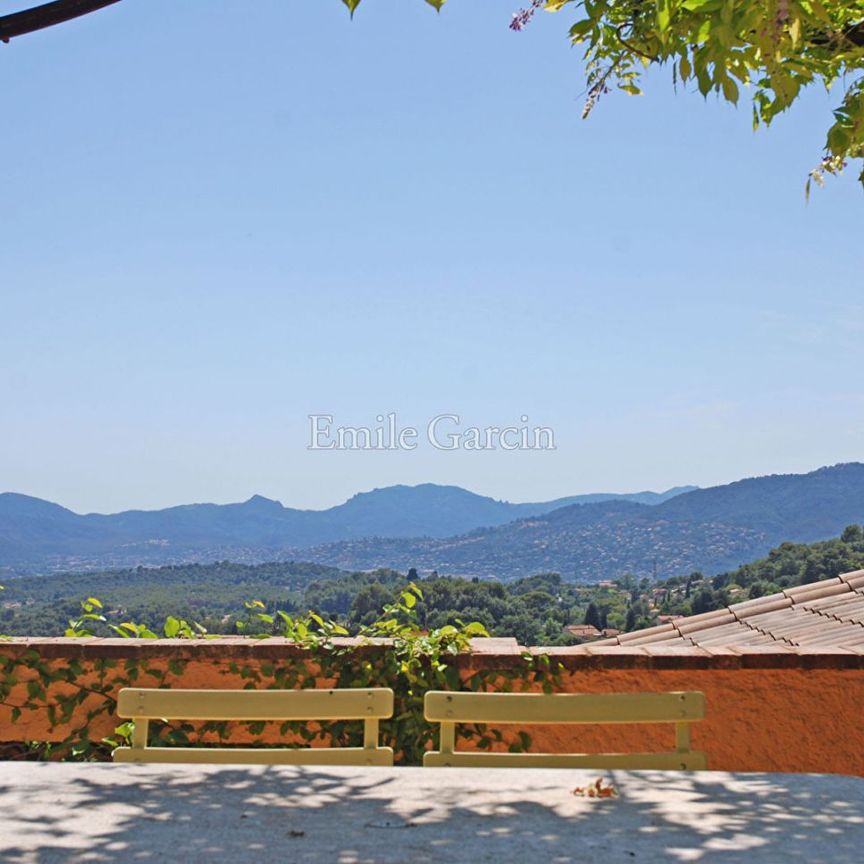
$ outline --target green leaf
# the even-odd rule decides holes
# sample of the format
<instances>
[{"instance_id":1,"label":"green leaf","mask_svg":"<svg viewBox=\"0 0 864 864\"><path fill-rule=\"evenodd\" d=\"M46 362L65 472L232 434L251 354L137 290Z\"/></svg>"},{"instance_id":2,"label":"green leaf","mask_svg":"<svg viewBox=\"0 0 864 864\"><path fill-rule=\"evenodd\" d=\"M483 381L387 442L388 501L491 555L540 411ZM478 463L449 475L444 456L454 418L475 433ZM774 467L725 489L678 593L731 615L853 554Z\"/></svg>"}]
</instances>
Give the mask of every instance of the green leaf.
<instances>
[{"instance_id":1,"label":"green leaf","mask_svg":"<svg viewBox=\"0 0 864 864\"><path fill-rule=\"evenodd\" d=\"M446 682L449 689L453 690L457 690L461 688L461 678L457 667L452 665L447 667L444 676Z\"/></svg>"},{"instance_id":2,"label":"green leaf","mask_svg":"<svg viewBox=\"0 0 864 864\"><path fill-rule=\"evenodd\" d=\"M736 83L730 77L725 77L722 82L722 88L724 96L727 100L737 105L737 103L739 96L739 89Z\"/></svg>"},{"instance_id":3,"label":"green leaf","mask_svg":"<svg viewBox=\"0 0 864 864\"><path fill-rule=\"evenodd\" d=\"M669 0L658 0L656 13L657 25L661 41L665 42L670 28L671 16L671 10L669 4Z\"/></svg>"},{"instance_id":4,"label":"green leaf","mask_svg":"<svg viewBox=\"0 0 864 864\"><path fill-rule=\"evenodd\" d=\"M789 30L790 36L793 46L797 46L800 40L801 32L801 18L796 18L790 23Z\"/></svg>"}]
</instances>

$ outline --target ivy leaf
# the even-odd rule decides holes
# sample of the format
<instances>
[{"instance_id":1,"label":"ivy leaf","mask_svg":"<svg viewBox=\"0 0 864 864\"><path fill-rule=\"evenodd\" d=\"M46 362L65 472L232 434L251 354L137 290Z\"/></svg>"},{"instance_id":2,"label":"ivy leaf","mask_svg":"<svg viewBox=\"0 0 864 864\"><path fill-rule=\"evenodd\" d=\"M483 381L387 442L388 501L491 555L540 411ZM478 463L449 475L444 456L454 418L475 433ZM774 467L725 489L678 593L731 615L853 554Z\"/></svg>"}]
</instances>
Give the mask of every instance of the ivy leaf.
<instances>
[{"instance_id":1,"label":"ivy leaf","mask_svg":"<svg viewBox=\"0 0 864 864\"><path fill-rule=\"evenodd\" d=\"M474 621L464 626L463 632L470 637L488 637L489 634L485 626L482 623Z\"/></svg>"}]
</instances>

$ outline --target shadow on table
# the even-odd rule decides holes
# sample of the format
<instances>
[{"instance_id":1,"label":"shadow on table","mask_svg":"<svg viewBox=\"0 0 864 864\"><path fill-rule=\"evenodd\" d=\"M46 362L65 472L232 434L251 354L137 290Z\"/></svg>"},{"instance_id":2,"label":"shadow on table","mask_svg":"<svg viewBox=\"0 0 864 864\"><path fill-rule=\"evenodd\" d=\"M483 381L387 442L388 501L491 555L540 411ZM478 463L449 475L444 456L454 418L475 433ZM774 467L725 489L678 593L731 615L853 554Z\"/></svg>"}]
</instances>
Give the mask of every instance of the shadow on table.
<instances>
[{"instance_id":1,"label":"shadow on table","mask_svg":"<svg viewBox=\"0 0 864 864\"><path fill-rule=\"evenodd\" d=\"M52 864L56 862L152 862L164 860L349 864L353 862L518 861L549 862L659 860L712 862L860 861L864 850L864 780L845 777L822 778L818 783L802 775L758 775L631 773L619 776L620 798L595 801L573 796L573 787L587 775L565 771L547 772L521 790L502 785L499 772L479 772L473 786L449 786L447 769L412 774L418 782L407 789L398 769L373 769L365 775L348 777L325 769L282 768L197 770L191 775L178 766L160 774L127 772L111 774L112 766L93 766L94 778L62 783L52 803L43 783L37 800L27 796L25 788L0 783L0 807L4 836L0 837L0 860L13 864ZM608 782L617 783L615 771L603 773Z\"/></svg>"}]
</instances>

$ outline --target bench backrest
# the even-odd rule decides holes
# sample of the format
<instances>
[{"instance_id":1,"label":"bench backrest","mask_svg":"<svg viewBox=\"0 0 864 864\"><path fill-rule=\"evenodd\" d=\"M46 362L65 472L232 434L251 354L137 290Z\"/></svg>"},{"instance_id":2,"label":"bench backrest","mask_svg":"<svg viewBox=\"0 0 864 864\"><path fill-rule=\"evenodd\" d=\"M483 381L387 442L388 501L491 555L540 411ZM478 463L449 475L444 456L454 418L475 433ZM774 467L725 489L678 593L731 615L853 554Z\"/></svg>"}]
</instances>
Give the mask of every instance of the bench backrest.
<instances>
[{"instance_id":1,"label":"bench backrest","mask_svg":"<svg viewBox=\"0 0 864 864\"><path fill-rule=\"evenodd\" d=\"M430 691L425 695L424 712L427 721L440 723L439 751L429 751L424 756L424 766L539 767L569 767L697 770L708 767L705 753L690 750L690 723L703 719L705 700L701 692L587 694L530 694ZM460 723L483 724L609 724L674 723L677 750L671 752L592 754L509 753L477 751L456 751L455 746L455 728Z\"/></svg>"},{"instance_id":2,"label":"bench backrest","mask_svg":"<svg viewBox=\"0 0 864 864\"><path fill-rule=\"evenodd\" d=\"M131 746L116 748L113 754L115 761L126 762L272 764L313 765L393 765L392 748L379 746L379 720L391 717L393 712L393 691L388 688L319 690L207 690L123 688L118 695L118 715L135 721ZM216 721L309 721L362 720L364 724L364 747L301 748L167 747L148 747L149 721L154 719Z\"/></svg>"}]
</instances>

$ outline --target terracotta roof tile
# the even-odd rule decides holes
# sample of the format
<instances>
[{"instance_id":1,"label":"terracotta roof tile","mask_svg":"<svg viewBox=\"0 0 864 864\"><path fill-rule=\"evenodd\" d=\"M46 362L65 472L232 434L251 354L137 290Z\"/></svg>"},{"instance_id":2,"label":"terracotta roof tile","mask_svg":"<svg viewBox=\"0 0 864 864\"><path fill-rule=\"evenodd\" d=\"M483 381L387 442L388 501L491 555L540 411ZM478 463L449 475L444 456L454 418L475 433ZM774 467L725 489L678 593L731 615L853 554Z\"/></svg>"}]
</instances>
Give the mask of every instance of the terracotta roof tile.
<instances>
[{"instance_id":1,"label":"terracotta roof tile","mask_svg":"<svg viewBox=\"0 0 864 864\"><path fill-rule=\"evenodd\" d=\"M842 608L846 606L851 602L855 602L853 598L850 602L849 594L853 594L855 592L847 592L843 594L823 597L801 601L794 604L798 607L818 611L822 613L835 607Z\"/></svg>"},{"instance_id":2,"label":"terracotta roof tile","mask_svg":"<svg viewBox=\"0 0 864 864\"><path fill-rule=\"evenodd\" d=\"M838 578L799 586L790 589L786 589L783 593L788 597L792 598L793 602L797 603L803 600L808 600L837 594L848 593L850 589L849 585Z\"/></svg>"},{"instance_id":3,"label":"terracotta roof tile","mask_svg":"<svg viewBox=\"0 0 864 864\"><path fill-rule=\"evenodd\" d=\"M788 608L793 602L791 598L787 597L783 593L778 593L731 605L729 608L737 618L742 619L754 615L778 609Z\"/></svg>"},{"instance_id":4,"label":"terracotta roof tile","mask_svg":"<svg viewBox=\"0 0 864 864\"><path fill-rule=\"evenodd\" d=\"M726 633L717 635L704 642L700 640L699 644L704 647L716 647L757 646L767 646L779 644L776 640L769 636L750 630L737 630L729 628Z\"/></svg>"},{"instance_id":5,"label":"terracotta roof tile","mask_svg":"<svg viewBox=\"0 0 864 864\"><path fill-rule=\"evenodd\" d=\"M704 615L685 618L675 621L673 625L681 635L687 635L699 631L705 631L729 624L736 624L737 620L733 613L728 609L723 609Z\"/></svg>"},{"instance_id":6,"label":"terracotta roof tile","mask_svg":"<svg viewBox=\"0 0 864 864\"><path fill-rule=\"evenodd\" d=\"M753 628L770 632L772 627L776 625L781 625L789 621L792 614L792 610L773 611L751 616L745 619L746 626Z\"/></svg>"},{"instance_id":7,"label":"terracotta roof tile","mask_svg":"<svg viewBox=\"0 0 864 864\"><path fill-rule=\"evenodd\" d=\"M761 615L766 612L772 612L776 609L788 609L792 604L792 600L782 594L771 594L770 597L761 597L757 600L748 600L743 603L737 603L729 608L736 616L740 622L752 615ZM768 600L772 602L761 602Z\"/></svg>"},{"instance_id":8,"label":"terracotta roof tile","mask_svg":"<svg viewBox=\"0 0 864 864\"><path fill-rule=\"evenodd\" d=\"M850 598L847 602L841 603L835 603L828 606L821 606L813 607L808 604L803 604L805 608L811 609L821 615L825 617L843 621L850 621L856 623L864 623L864 596L859 600Z\"/></svg>"},{"instance_id":9,"label":"terracotta roof tile","mask_svg":"<svg viewBox=\"0 0 864 864\"><path fill-rule=\"evenodd\" d=\"M850 572L851 573L841 574L839 578L848 584L853 588L856 589L864 586L864 569Z\"/></svg>"},{"instance_id":10,"label":"terracotta roof tile","mask_svg":"<svg viewBox=\"0 0 864 864\"><path fill-rule=\"evenodd\" d=\"M635 645L641 646L645 645L666 643L684 646L697 644L694 640L686 636L683 636L676 631L672 630L664 633L656 632L650 635L646 635L641 638L629 640L624 644L628 647ZM645 634L649 631L641 631ZM624 635L632 635L630 634L621 634Z\"/></svg>"},{"instance_id":11,"label":"terracotta roof tile","mask_svg":"<svg viewBox=\"0 0 864 864\"><path fill-rule=\"evenodd\" d=\"M641 640L645 637L663 634L675 636L677 632L672 623L665 624L628 633L623 633L616 637L620 644L629 644L636 640Z\"/></svg>"},{"instance_id":12,"label":"terracotta roof tile","mask_svg":"<svg viewBox=\"0 0 864 864\"><path fill-rule=\"evenodd\" d=\"M854 652L864 645L864 569L839 577L788 589L783 592L733 604L726 608L698 615L682 617L648 629L623 634L598 644L608 646L655 646L660 650L693 646L698 648L770 654L774 651L793 651L797 647L814 651L847 648Z\"/></svg>"},{"instance_id":13,"label":"terracotta roof tile","mask_svg":"<svg viewBox=\"0 0 864 864\"><path fill-rule=\"evenodd\" d=\"M857 625L847 625L847 627L828 633L811 632L804 634L798 639L796 644L803 646L841 646L847 644L852 644L863 634L857 634L853 631Z\"/></svg>"}]
</instances>

